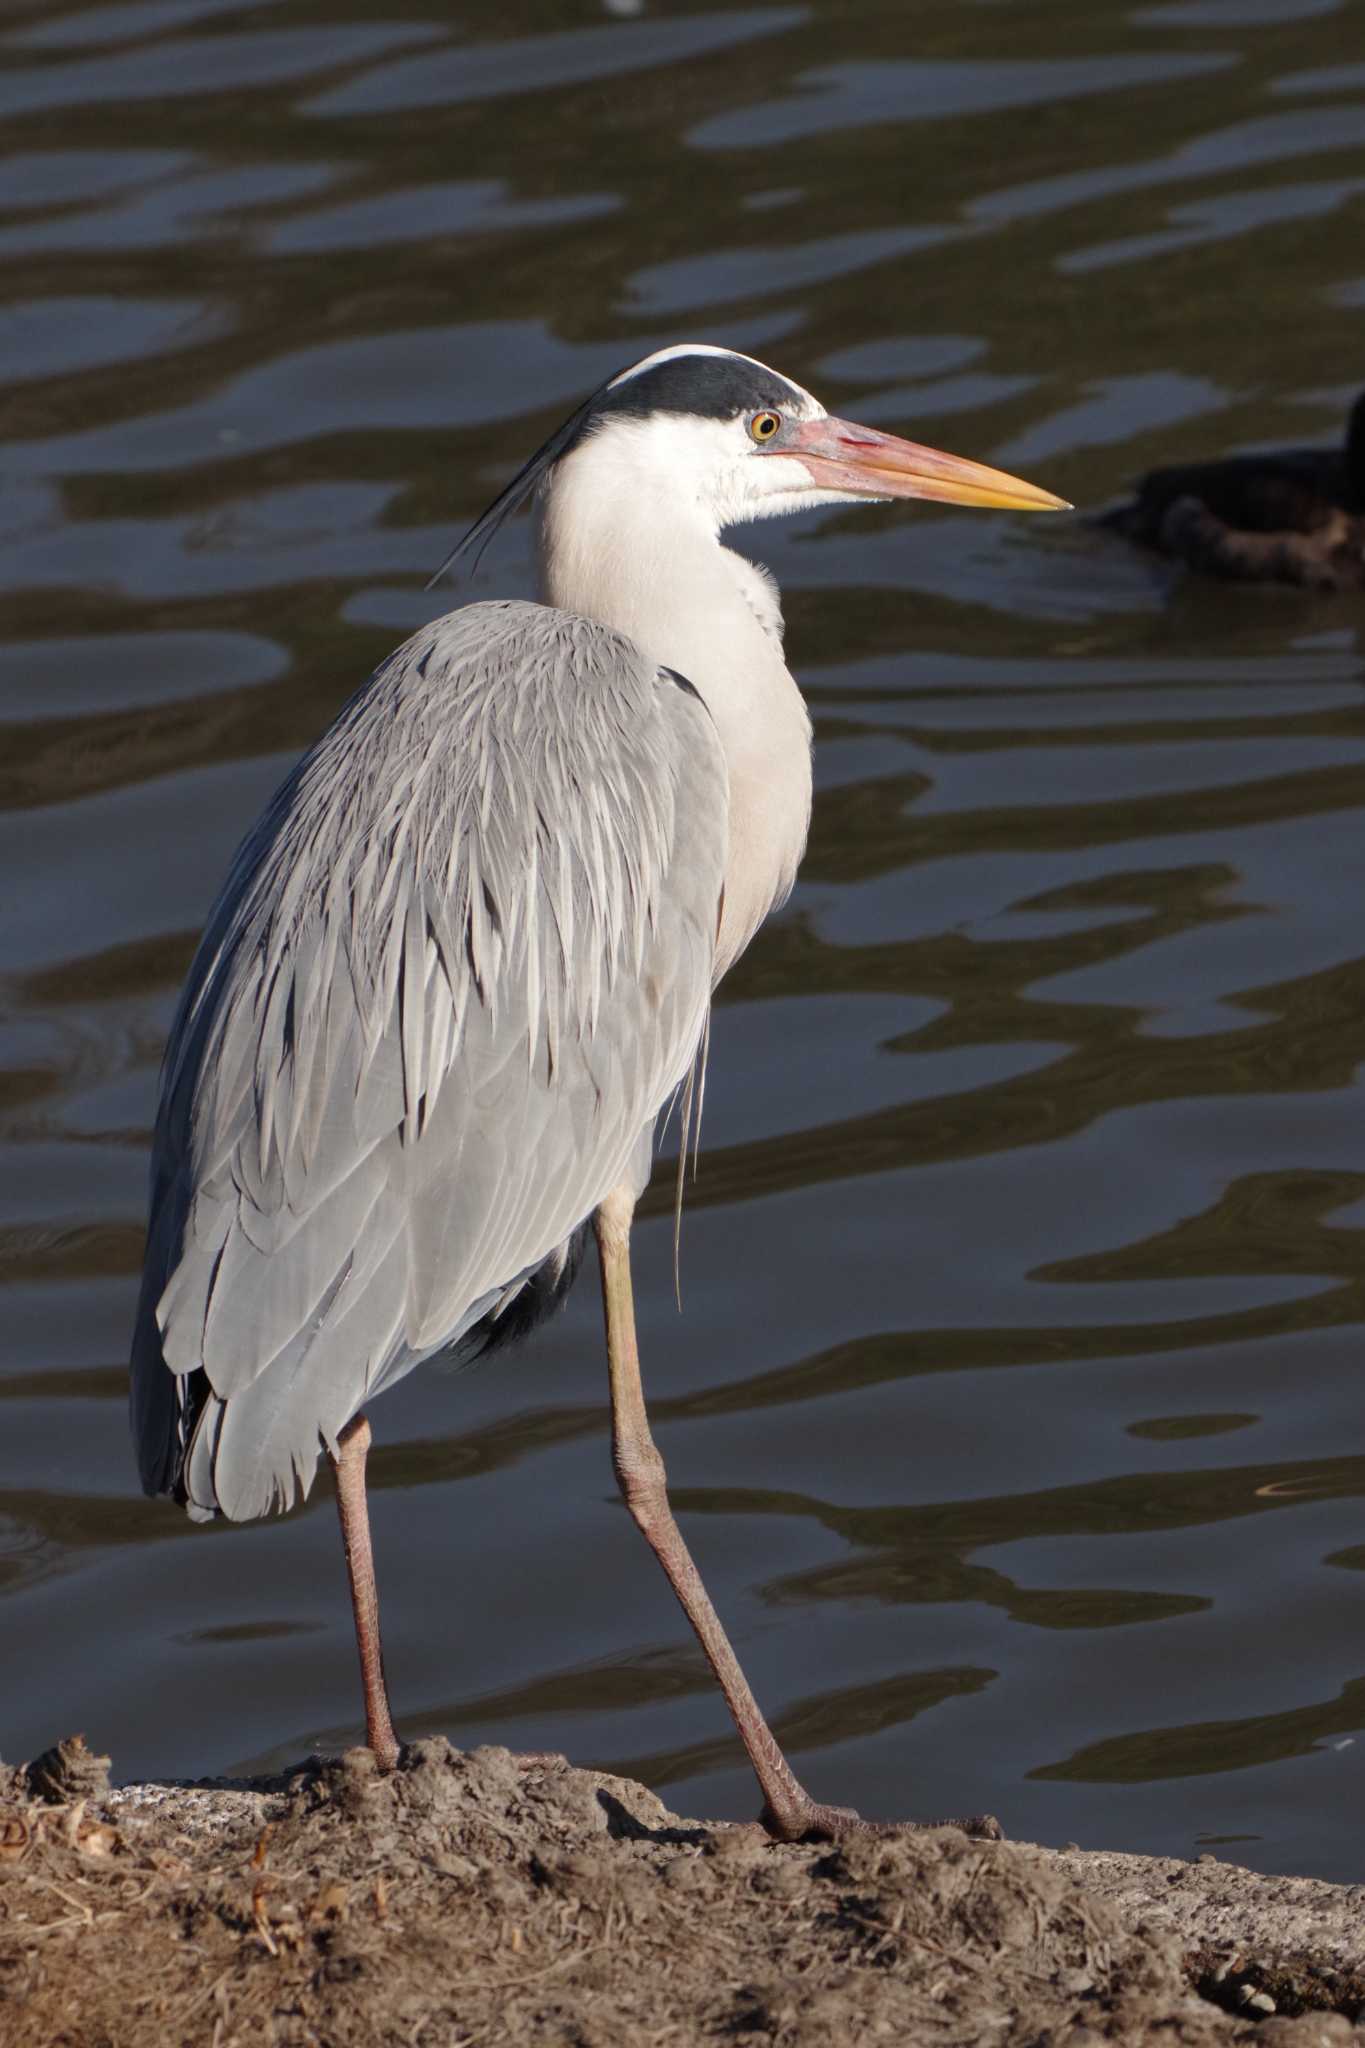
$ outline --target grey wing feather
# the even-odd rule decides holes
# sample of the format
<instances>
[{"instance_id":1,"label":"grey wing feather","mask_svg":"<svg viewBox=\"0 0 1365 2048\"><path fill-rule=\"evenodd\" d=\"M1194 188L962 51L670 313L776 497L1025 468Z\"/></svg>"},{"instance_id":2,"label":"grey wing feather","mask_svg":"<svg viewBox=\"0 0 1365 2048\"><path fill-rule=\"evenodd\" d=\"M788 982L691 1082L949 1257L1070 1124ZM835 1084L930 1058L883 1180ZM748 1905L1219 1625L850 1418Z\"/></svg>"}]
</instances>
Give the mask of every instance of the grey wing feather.
<instances>
[{"instance_id":1,"label":"grey wing feather","mask_svg":"<svg viewBox=\"0 0 1365 2048\"><path fill-rule=\"evenodd\" d=\"M154 1144L147 1262L134 1342L132 1409L145 1486L179 1492L193 1513L251 1517L306 1492L319 1457L369 1395L503 1310L616 1184L645 1180L652 1121L690 1066L708 1016L727 832L725 759L704 704L609 628L541 606L474 605L427 626L385 663L286 782L239 853L197 955L168 1046Z\"/></svg>"}]
</instances>

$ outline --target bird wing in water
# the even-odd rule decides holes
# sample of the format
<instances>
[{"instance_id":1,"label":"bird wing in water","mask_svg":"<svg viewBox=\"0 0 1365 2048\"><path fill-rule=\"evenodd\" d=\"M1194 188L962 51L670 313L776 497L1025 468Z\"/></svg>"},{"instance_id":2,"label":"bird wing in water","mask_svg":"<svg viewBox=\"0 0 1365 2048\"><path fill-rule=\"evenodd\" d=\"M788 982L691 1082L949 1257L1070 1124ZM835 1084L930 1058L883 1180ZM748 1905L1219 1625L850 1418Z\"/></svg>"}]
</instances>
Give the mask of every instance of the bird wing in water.
<instances>
[{"instance_id":1,"label":"bird wing in water","mask_svg":"<svg viewBox=\"0 0 1365 2048\"><path fill-rule=\"evenodd\" d=\"M239 851L194 963L167 1050L154 1143L148 1252L133 1355L133 1416L145 1486L183 1493L192 1512L254 1517L307 1491L319 1456L370 1394L506 1308L617 1183L643 1177L651 1122L689 1068L708 1014L728 831L725 759L707 710L692 688L605 626L542 606L472 605L425 627L383 664L286 781Z\"/></svg>"}]
</instances>

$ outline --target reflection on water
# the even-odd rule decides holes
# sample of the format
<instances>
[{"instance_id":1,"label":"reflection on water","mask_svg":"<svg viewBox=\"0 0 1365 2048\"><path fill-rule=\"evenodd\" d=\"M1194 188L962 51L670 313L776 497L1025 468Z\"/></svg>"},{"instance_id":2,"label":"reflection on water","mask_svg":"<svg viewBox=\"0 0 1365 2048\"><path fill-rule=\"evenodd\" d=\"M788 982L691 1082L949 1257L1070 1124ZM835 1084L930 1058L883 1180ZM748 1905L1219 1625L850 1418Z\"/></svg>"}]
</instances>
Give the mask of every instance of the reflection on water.
<instances>
[{"instance_id":1,"label":"reflection on water","mask_svg":"<svg viewBox=\"0 0 1365 2048\"><path fill-rule=\"evenodd\" d=\"M0 658L0 1385L0 1624L8 1669L0 1749L17 1756L79 1726L127 1772L222 1770L357 1736L353 1656L330 1506L322 1496L283 1525L198 1529L135 1494L122 1407L156 1066L179 981L231 847L284 768L398 636L451 601L420 587L459 529L584 390L646 349L691 333L767 354L843 411L1021 469L1087 505L1154 460L1277 439L1336 438L1362 362L1365 80L1350 10L1332 1L1191 0L1099 15L1090 7L637 4L449 12L416 0L398 21L320 0L150 2L15 10L0 44L0 341L7 428L0 492L9 633ZM794 902L733 973L717 1016L705 1146L684 1229L683 1317L673 1309L666 1190L640 1233L641 1326L656 1417L690 1538L762 1696L816 1791L882 1812L997 1810L1016 1834L1178 1852L1221 1838L1256 1865L1357 1879L1365 1694L1361 1016L1365 703L1358 603L1288 591L1199 588L1082 526L887 508L827 514L740 538L777 571L819 738L813 844ZM746 1813L752 1791L701 1660L612 1494L593 1289L497 1372L415 1375L375 1411L374 1508L395 1696L405 1728L557 1748L639 1771L692 1810ZM477 574L479 594L526 589L521 530Z\"/></svg>"}]
</instances>

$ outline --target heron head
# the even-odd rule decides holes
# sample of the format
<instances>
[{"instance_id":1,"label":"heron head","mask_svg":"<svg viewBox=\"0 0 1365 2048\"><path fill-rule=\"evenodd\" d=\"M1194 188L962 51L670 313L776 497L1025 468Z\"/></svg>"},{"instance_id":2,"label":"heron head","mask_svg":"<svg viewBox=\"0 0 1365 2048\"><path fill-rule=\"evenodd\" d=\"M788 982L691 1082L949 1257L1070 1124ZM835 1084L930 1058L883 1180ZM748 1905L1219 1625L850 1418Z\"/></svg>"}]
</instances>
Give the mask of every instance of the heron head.
<instances>
[{"instance_id":1,"label":"heron head","mask_svg":"<svg viewBox=\"0 0 1365 2048\"><path fill-rule=\"evenodd\" d=\"M755 359L713 344L686 343L659 350L612 377L539 449L461 541L450 561L472 549L478 554L500 525L538 488L549 489L570 469L604 499L630 503L652 498L697 511L712 529L853 499L910 499L1020 510L1066 509L1066 501L998 470L832 416L810 392Z\"/></svg>"},{"instance_id":2,"label":"heron head","mask_svg":"<svg viewBox=\"0 0 1365 2048\"><path fill-rule=\"evenodd\" d=\"M656 489L697 500L718 527L850 499L920 498L940 502L1023 510L1062 509L1066 501L1002 472L831 415L810 392L753 358L710 345L684 344L655 353L611 380L586 407L580 437L595 439L594 456L613 456L621 486Z\"/></svg>"}]
</instances>

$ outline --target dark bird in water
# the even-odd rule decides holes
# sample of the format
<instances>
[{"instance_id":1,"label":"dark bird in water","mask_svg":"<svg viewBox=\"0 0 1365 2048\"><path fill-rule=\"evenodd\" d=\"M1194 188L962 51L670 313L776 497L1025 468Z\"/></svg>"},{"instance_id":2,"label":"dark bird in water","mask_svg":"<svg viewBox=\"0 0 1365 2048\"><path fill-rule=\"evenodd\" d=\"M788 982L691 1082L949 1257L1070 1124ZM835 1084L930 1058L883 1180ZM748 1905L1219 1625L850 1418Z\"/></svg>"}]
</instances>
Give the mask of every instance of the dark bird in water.
<instances>
[{"instance_id":1,"label":"dark bird in water","mask_svg":"<svg viewBox=\"0 0 1365 2048\"><path fill-rule=\"evenodd\" d=\"M1231 580L1276 581L1329 590L1365 589L1365 396L1362 392L1350 414L1345 442L1341 449L1291 448L1159 468L1140 481L1135 498L1101 515L1099 522L1132 540L1184 561L1198 571Z\"/></svg>"}]
</instances>

